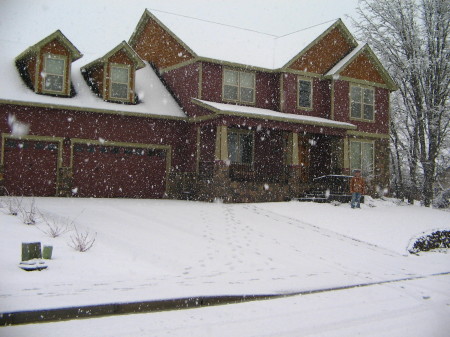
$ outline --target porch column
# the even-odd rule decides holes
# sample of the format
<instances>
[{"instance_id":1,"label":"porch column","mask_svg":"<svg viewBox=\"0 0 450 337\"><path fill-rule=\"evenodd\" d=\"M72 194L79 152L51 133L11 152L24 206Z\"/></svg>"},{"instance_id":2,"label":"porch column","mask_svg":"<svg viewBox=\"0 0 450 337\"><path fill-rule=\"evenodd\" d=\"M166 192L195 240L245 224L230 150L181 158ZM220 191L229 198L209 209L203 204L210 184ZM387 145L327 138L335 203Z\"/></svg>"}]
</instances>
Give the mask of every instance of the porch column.
<instances>
[{"instance_id":1,"label":"porch column","mask_svg":"<svg viewBox=\"0 0 450 337\"><path fill-rule=\"evenodd\" d=\"M232 201L230 197L229 184L229 165L227 164L229 159L228 156L228 146L227 141L228 137L227 132L227 126L220 125L217 126L215 147L214 166L212 183L213 184L209 185L207 193L211 196L209 199L213 200L219 198L226 202Z\"/></svg>"},{"instance_id":2,"label":"porch column","mask_svg":"<svg viewBox=\"0 0 450 337\"><path fill-rule=\"evenodd\" d=\"M294 132L289 134L288 143L288 156L287 161L289 172L288 178L289 192L289 198L298 198L300 195L300 179L301 169L299 155L299 138L298 133Z\"/></svg>"},{"instance_id":3,"label":"porch column","mask_svg":"<svg viewBox=\"0 0 450 337\"><path fill-rule=\"evenodd\" d=\"M294 132L293 132L289 134L289 146L288 159L288 163L286 164L295 166L299 165L299 148L298 137L298 133Z\"/></svg>"},{"instance_id":4,"label":"porch column","mask_svg":"<svg viewBox=\"0 0 450 337\"><path fill-rule=\"evenodd\" d=\"M342 174L350 174L350 163L349 144L349 139L347 135L343 140L343 167Z\"/></svg>"},{"instance_id":5,"label":"porch column","mask_svg":"<svg viewBox=\"0 0 450 337\"><path fill-rule=\"evenodd\" d=\"M227 138L228 140L227 133L227 126L217 126L216 138L215 151L215 160L218 161L222 161L224 162L228 160L228 149Z\"/></svg>"}]
</instances>

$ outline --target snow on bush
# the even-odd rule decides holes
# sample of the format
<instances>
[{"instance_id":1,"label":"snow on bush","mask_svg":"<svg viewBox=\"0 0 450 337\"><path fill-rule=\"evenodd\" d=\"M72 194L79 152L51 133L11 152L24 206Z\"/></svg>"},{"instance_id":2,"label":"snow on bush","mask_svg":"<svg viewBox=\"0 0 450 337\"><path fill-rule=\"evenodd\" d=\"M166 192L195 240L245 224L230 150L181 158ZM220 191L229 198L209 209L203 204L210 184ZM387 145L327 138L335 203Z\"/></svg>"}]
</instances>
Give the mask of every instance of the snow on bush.
<instances>
[{"instance_id":1,"label":"snow on bush","mask_svg":"<svg viewBox=\"0 0 450 337\"><path fill-rule=\"evenodd\" d=\"M429 251L433 249L446 248L450 248L450 231L446 230L436 231L428 235L422 236L415 240L414 244L407 250L411 253L417 253L423 251Z\"/></svg>"},{"instance_id":2,"label":"snow on bush","mask_svg":"<svg viewBox=\"0 0 450 337\"><path fill-rule=\"evenodd\" d=\"M91 235L91 233L87 230L84 232L79 232L76 226L74 224L74 228L75 234L74 234L70 236L71 240L68 244L77 251L81 252L85 252L90 249L94 245L96 237L97 234Z\"/></svg>"},{"instance_id":3,"label":"snow on bush","mask_svg":"<svg viewBox=\"0 0 450 337\"><path fill-rule=\"evenodd\" d=\"M19 211L18 214L24 224L29 225L35 225L37 221L39 212L36 206L35 207L35 202L34 197L28 204L26 203L20 203Z\"/></svg>"},{"instance_id":4,"label":"snow on bush","mask_svg":"<svg viewBox=\"0 0 450 337\"><path fill-rule=\"evenodd\" d=\"M38 226L37 228L46 235L50 237L55 238L60 236L72 230L74 226L74 220L69 218L61 217L56 215L40 212L39 213L40 217L42 220L42 226Z\"/></svg>"},{"instance_id":5,"label":"snow on bush","mask_svg":"<svg viewBox=\"0 0 450 337\"><path fill-rule=\"evenodd\" d=\"M23 199L21 198L7 196L2 198L2 206L6 207L7 213L7 214L17 216L19 213L22 207L22 203Z\"/></svg>"}]
</instances>

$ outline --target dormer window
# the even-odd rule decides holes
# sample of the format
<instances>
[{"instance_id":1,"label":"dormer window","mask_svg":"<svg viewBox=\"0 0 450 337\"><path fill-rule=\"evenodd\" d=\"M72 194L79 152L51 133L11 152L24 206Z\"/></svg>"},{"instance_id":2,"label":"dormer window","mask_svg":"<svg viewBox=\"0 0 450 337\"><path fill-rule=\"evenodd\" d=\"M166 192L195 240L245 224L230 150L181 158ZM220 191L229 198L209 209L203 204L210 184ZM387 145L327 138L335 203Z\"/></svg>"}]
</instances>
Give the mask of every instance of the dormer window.
<instances>
[{"instance_id":1,"label":"dormer window","mask_svg":"<svg viewBox=\"0 0 450 337\"><path fill-rule=\"evenodd\" d=\"M111 80L110 91L110 95L111 99L127 100L129 96L130 69L130 67L126 65L112 64L111 67L110 82Z\"/></svg>"},{"instance_id":2,"label":"dormer window","mask_svg":"<svg viewBox=\"0 0 450 337\"><path fill-rule=\"evenodd\" d=\"M88 85L94 93L106 101L123 104L138 104L138 99L135 86L136 78L136 71L146 66L145 64L139 57L133 49L124 41L102 57L95 60L81 68L81 72Z\"/></svg>"},{"instance_id":3,"label":"dormer window","mask_svg":"<svg viewBox=\"0 0 450 337\"><path fill-rule=\"evenodd\" d=\"M44 80L43 84L43 91L47 92L56 93L61 93L65 92L65 77L66 61L66 57L61 55L45 54L44 57L44 62L43 73L42 75Z\"/></svg>"},{"instance_id":4,"label":"dormer window","mask_svg":"<svg viewBox=\"0 0 450 337\"><path fill-rule=\"evenodd\" d=\"M82 57L82 55L74 45L58 30L27 49L15 58L15 63L20 75L26 85L37 94L55 95L61 97L72 97L76 94L71 82L71 63Z\"/></svg>"}]
</instances>

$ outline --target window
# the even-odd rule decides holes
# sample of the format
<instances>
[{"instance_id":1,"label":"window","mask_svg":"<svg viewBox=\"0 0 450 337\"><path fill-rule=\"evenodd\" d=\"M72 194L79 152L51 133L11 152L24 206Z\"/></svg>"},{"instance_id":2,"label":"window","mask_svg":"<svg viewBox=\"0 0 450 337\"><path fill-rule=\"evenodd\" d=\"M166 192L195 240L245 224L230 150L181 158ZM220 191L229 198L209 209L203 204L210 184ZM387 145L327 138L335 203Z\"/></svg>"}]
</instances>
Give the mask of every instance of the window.
<instances>
[{"instance_id":1,"label":"window","mask_svg":"<svg viewBox=\"0 0 450 337\"><path fill-rule=\"evenodd\" d=\"M350 141L350 160L351 172L355 169L360 169L364 177L369 177L373 175L374 169L374 143L369 141Z\"/></svg>"},{"instance_id":2,"label":"window","mask_svg":"<svg viewBox=\"0 0 450 337\"><path fill-rule=\"evenodd\" d=\"M228 142L228 153L231 163L250 164L253 162L253 133L244 131L229 131L227 140Z\"/></svg>"},{"instance_id":3,"label":"window","mask_svg":"<svg viewBox=\"0 0 450 337\"><path fill-rule=\"evenodd\" d=\"M129 96L129 67L125 65L111 65L111 72L110 81L111 79L110 88L110 98L124 100L128 100Z\"/></svg>"},{"instance_id":4,"label":"window","mask_svg":"<svg viewBox=\"0 0 450 337\"><path fill-rule=\"evenodd\" d=\"M298 82L298 107L301 108L311 109L312 107L312 80L308 79L299 79Z\"/></svg>"},{"instance_id":5,"label":"window","mask_svg":"<svg viewBox=\"0 0 450 337\"><path fill-rule=\"evenodd\" d=\"M350 92L351 110L350 114L352 119L358 119L372 121L374 120L374 92L373 88L369 88L357 86L351 86Z\"/></svg>"},{"instance_id":6,"label":"window","mask_svg":"<svg viewBox=\"0 0 450 337\"><path fill-rule=\"evenodd\" d=\"M43 76L44 80L43 91L53 92L58 93L63 93L65 89L65 66L66 58L61 55L45 54L44 59Z\"/></svg>"},{"instance_id":7,"label":"window","mask_svg":"<svg viewBox=\"0 0 450 337\"><path fill-rule=\"evenodd\" d=\"M224 70L223 89L223 99L225 100L236 101L244 103L255 103L255 75L254 73L235 71L226 69Z\"/></svg>"}]
</instances>

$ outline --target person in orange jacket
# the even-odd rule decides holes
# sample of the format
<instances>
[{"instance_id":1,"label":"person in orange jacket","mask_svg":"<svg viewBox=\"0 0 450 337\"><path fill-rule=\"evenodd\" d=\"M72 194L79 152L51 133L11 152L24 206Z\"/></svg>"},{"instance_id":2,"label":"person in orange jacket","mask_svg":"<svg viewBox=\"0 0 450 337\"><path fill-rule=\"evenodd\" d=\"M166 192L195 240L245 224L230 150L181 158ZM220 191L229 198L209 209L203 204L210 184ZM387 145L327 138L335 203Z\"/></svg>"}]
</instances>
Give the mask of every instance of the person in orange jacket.
<instances>
[{"instance_id":1,"label":"person in orange jacket","mask_svg":"<svg viewBox=\"0 0 450 337\"><path fill-rule=\"evenodd\" d=\"M351 207L352 209L356 208L360 208L360 200L362 195L365 194L365 181L361 175L361 171L359 170L354 170L354 176L351 178L350 183L350 192L352 195L351 203Z\"/></svg>"}]
</instances>

